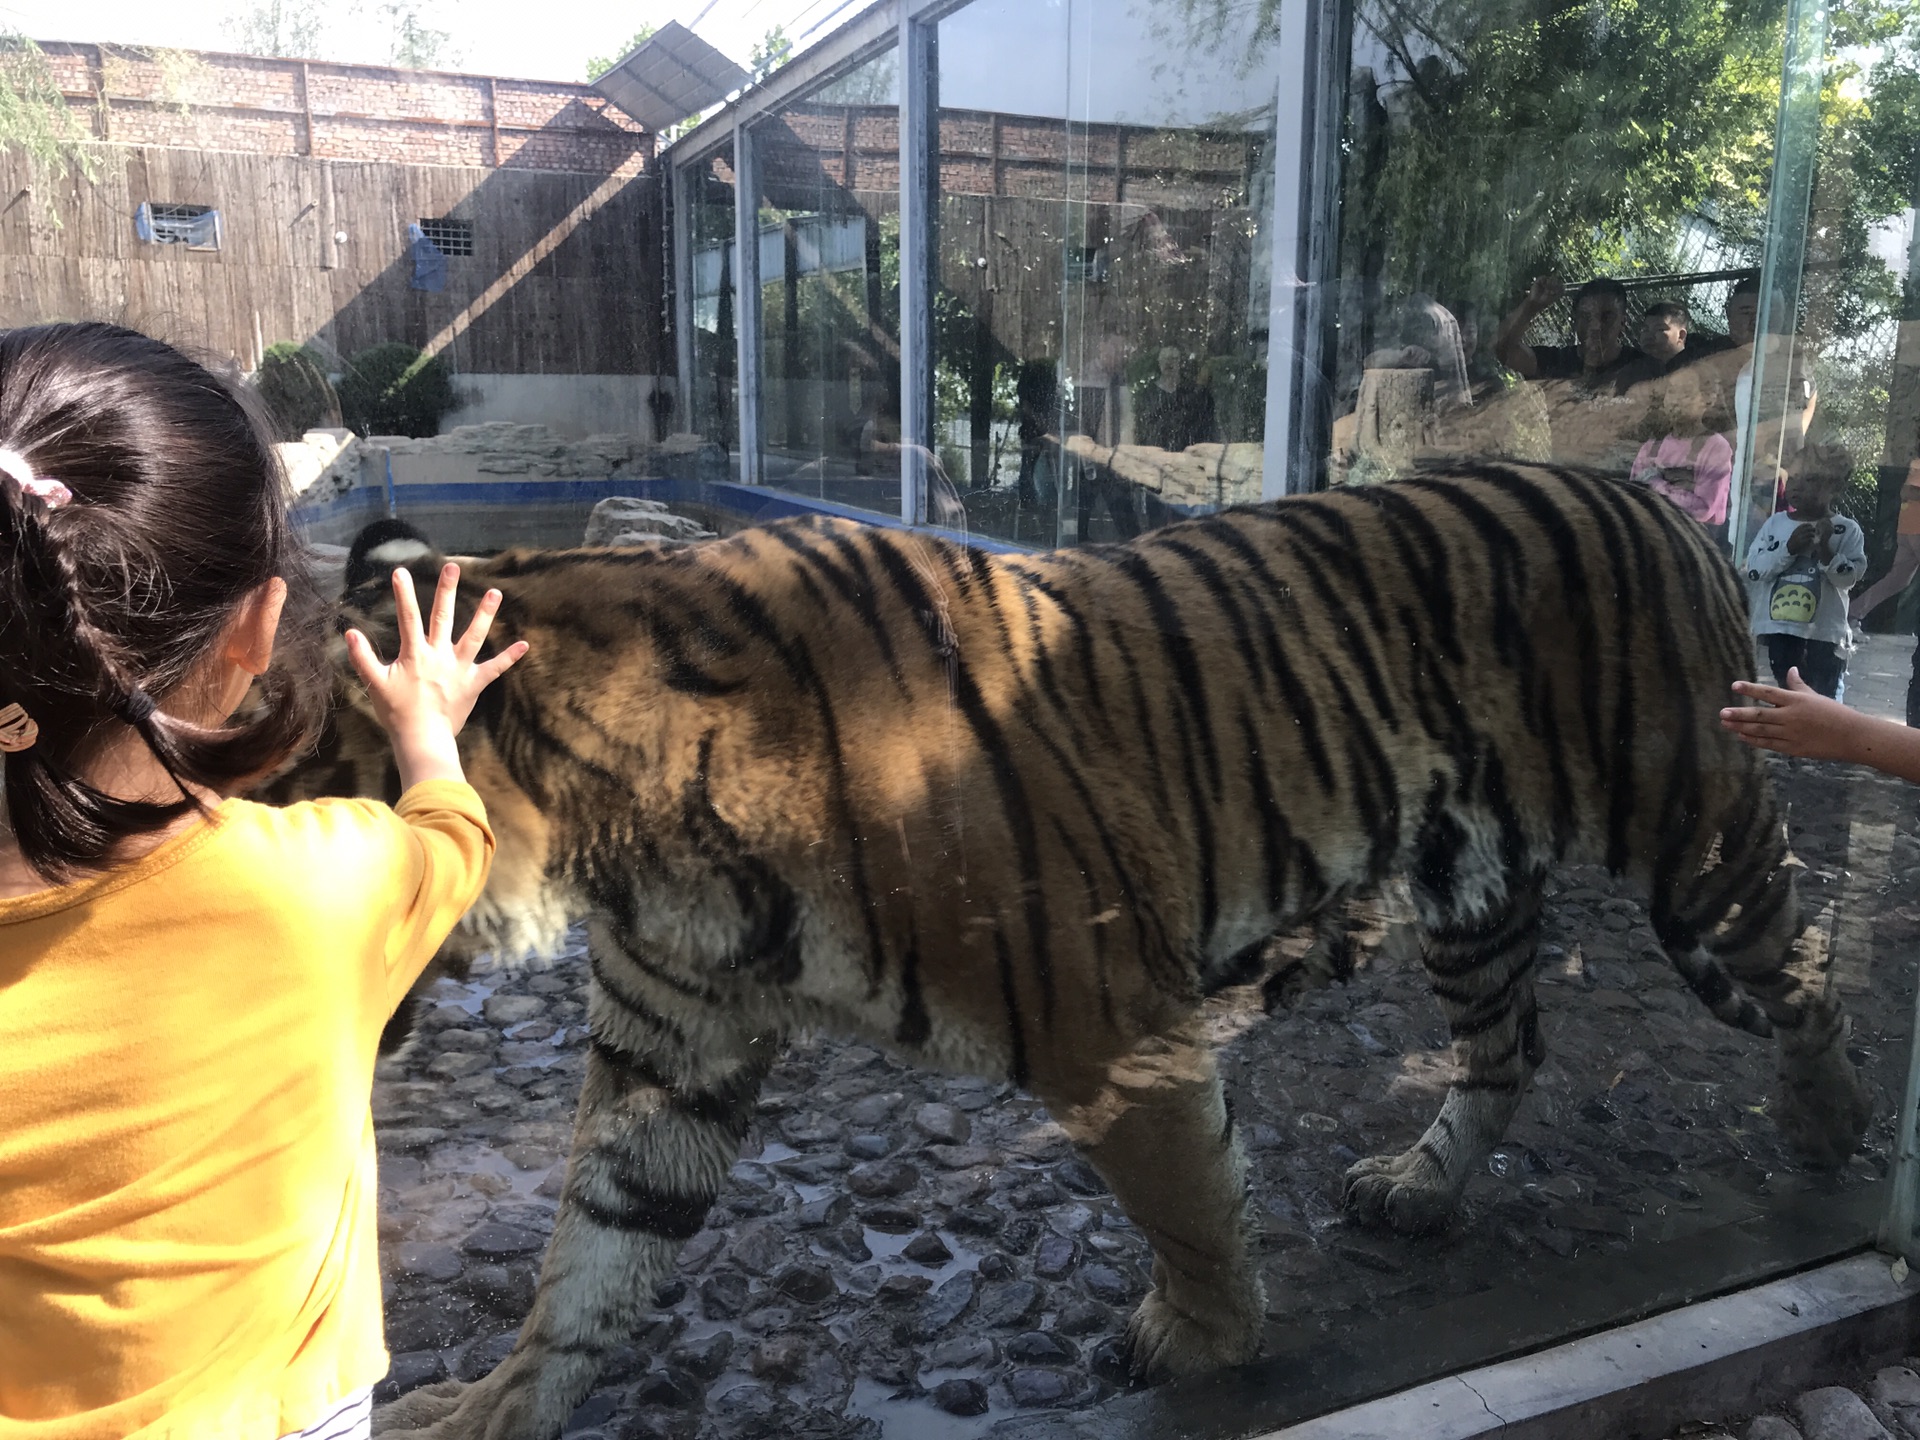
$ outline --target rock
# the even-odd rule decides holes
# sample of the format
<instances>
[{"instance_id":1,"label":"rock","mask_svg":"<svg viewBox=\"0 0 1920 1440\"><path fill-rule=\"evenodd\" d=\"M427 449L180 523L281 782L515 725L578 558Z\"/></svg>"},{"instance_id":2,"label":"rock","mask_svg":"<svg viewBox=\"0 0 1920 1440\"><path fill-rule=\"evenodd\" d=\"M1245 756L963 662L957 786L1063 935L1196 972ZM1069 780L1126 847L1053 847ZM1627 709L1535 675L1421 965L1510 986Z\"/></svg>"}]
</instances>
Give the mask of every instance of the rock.
<instances>
[{"instance_id":1,"label":"rock","mask_svg":"<svg viewBox=\"0 0 1920 1440\"><path fill-rule=\"evenodd\" d=\"M1084 1266L1081 1272L1081 1283L1094 1298L1112 1304L1125 1304L1132 1296L1133 1288L1121 1272L1113 1266L1097 1263Z\"/></svg>"},{"instance_id":2,"label":"rock","mask_svg":"<svg viewBox=\"0 0 1920 1440\"><path fill-rule=\"evenodd\" d=\"M1743 1440L1803 1440L1800 1431L1788 1421L1778 1416L1762 1415L1752 1421L1745 1432Z\"/></svg>"},{"instance_id":3,"label":"rock","mask_svg":"<svg viewBox=\"0 0 1920 1440\"><path fill-rule=\"evenodd\" d=\"M1050 1208L1061 1204L1065 1198L1064 1192L1050 1181L1042 1179L1016 1188L1009 1198L1016 1209L1027 1210Z\"/></svg>"},{"instance_id":4,"label":"rock","mask_svg":"<svg viewBox=\"0 0 1920 1440\"><path fill-rule=\"evenodd\" d=\"M684 1342L669 1352L669 1359L680 1368L702 1381L712 1381L723 1371L734 1350L734 1336L730 1331L720 1330L699 1339Z\"/></svg>"},{"instance_id":5,"label":"rock","mask_svg":"<svg viewBox=\"0 0 1920 1440\"><path fill-rule=\"evenodd\" d=\"M451 1246L439 1243L419 1242L401 1244L394 1250L393 1269L398 1273L436 1281L448 1281L460 1275L465 1263Z\"/></svg>"},{"instance_id":6,"label":"rock","mask_svg":"<svg viewBox=\"0 0 1920 1440\"><path fill-rule=\"evenodd\" d=\"M720 1320L733 1319L739 1315L747 1300L749 1285L745 1276L733 1271L719 1271L702 1281L699 1288L703 1311L709 1319Z\"/></svg>"},{"instance_id":7,"label":"rock","mask_svg":"<svg viewBox=\"0 0 1920 1440\"><path fill-rule=\"evenodd\" d=\"M1810 1391L1798 1397L1792 1406L1806 1440L1892 1440L1891 1436L1860 1397L1844 1387L1833 1386Z\"/></svg>"},{"instance_id":8,"label":"rock","mask_svg":"<svg viewBox=\"0 0 1920 1440\"><path fill-rule=\"evenodd\" d=\"M863 1230L858 1225L848 1224L824 1233L819 1241L822 1247L858 1264L872 1259L872 1251L866 1242Z\"/></svg>"},{"instance_id":9,"label":"rock","mask_svg":"<svg viewBox=\"0 0 1920 1440\"><path fill-rule=\"evenodd\" d=\"M711 1259L725 1241L725 1235L718 1230L704 1229L687 1241L681 1248L677 1261L678 1266L682 1271L691 1272L699 1270Z\"/></svg>"},{"instance_id":10,"label":"rock","mask_svg":"<svg viewBox=\"0 0 1920 1440\"><path fill-rule=\"evenodd\" d=\"M668 1280L657 1287L654 1293L654 1304L656 1308L664 1310L673 1308L686 1296L689 1288L685 1280L676 1277Z\"/></svg>"},{"instance_id":11,"label":"rock","mask_svg":"<svg viewBox=\"0 0 1920 1440\"><path fill-rule=\"evenodd\" d=\"M677 1408L690 1405L700 1397L700 1387L690 1376L669 1365L650 1372L644 1377L634 1391L634 1398L637 1403Z\"/></svg>"},{"instance_id":12,"label":"rock","mask_svg":"<svg viewBox=\"0 0 1920 1440\"><path fill-rule=\"evenodd\" d=\"M809 1355L807 1340L801 1335L788 1334L769 1338L756 1347L748 1361L748 1369L757 1378L788 1382L799 1379L804 1372Z\"/></svg>"},{"instance_id":13,"label":"rock","mask_svg":"<svg viewBox=\"0 0 1920 1440\"><path fill-rule=\"evenodd\" d=\"M994 1151L980 1146L935 1144L927 1147L926 1154L943 1168L951 1170L962 1170L994 1163L998 1157Z\"/></svg>"},{"instance_id":14,"label":"rock","mask_svg":"<svg viewBox=\"0 0 1920 1440\"><path fill-rule=\"evenodd\" d=\"M985 1414L989 1407L989 1398L986 1386L977 1380L962 1378L944 1380L932 1389L929 1398L938 1409L957 1416L968 1417Z\"/></svg>"},{"instance_id":15,"label":"rock","mask_svg":"<svg viewBox=\"0 0 1920 1440\"><path fill-rule=\"evenodd\" d=\"M930 1349L925 1358L925 1367L931 1369L961 1369L990 1366L996 1358L995 1346L991 1340L977 1336L964 1336L941 1342Z\"/></svg>"},{"instance_id":16,"label":"rock","mask_svg":"<svg viewBox=\"0 0 1920 1440\"><path fill-rule=\"evenodd\" d=\"M397 1353L445 1349L467 1338L471 1333L474 1311L474 1303L464 1298L448 1294L438 1294L419 1302L397 1307L389 1311L386 1318L386 1340L390 1351Z\"/></svg>"},{"instance_id":17,"label":"rock","mask_svg":"<svg viewBox=\"0 0 1920 1440\"><path fill-rule=\"evenodd\" d=\"M981 1324L993 1328L1010 1328L1025 1325L1038 1314L1043 1296L1039 1286L1030 1281L1016 1280L988 1286L981 1295L978 1318Z\"/></svg>"},{"instance_id":18,"label":"rock","mask_svg":"<svg viewBox=\"0 0 1920 1440\"><path fill-rule=\"evenodd\" d=\"M563 1434L567 1436L581 1436L583 1440L591 1427L613 1418L618 1410L618 1402L614 1396L602 1393L591 1396L579 1405L566 1420Z\"/></svg>"},{"instance_id":19,"label":"rock","mask_svg":"<svg viewBox=\"0 0 1920 1440\"><path fill-rule=\"evenodd\" d=\"M461 1250L470 1255L495 1259L524 1255L544 1250L547 1238L537 1231L518 1225L489 1221L470 1232L461 1243Z\"/></svg>"},{"instance_id":20,"label":"rock","mask_svg":"<svg viewBox=\"0 0 1920 1440\"><path fill-rule=\"evenodd\" d=\"M498 1037L488 1030L473 1028L446 1028L438 1033L435 1042L441 1051L466 1051L488 1054L492 1052Z\"/></svg>"},{"instance_id":21,"label":"rock","mask_svg":"<svg viewBox=\"0 0 1920 1440\"><path fill-rule=\"evenodd\" d=\"M482 1014L489 1023L502 1029L543 1016L546 1012L546 1003L538 997L518 995L495 995L489 997L482 1006Z\"/></svg>"},{"instance_id":22,"label":"rock","mask_svg":"<svg viewBox=\"0 0 1920 1440\"><path fill-rule=\"evenodd\" d=\"M592 507L582 542L587 547L641 545L653 543L682 544L713 535L694 521L671 512L660 502L625 496L613 496L602 500Z\"/></svg>"},{"instance_id":23,"label":"rock","mask_svg":"<svg viewBox=\"0 0 1920 1440\"><path fill-rule=\"evenodd\" d=\"M975 1301L977 1286L975 1276L970 1272L963 1271L949 1278L927 1296L920 1309L916 1326L917 1337L923 1340L931 1339L957 1320ZM891 1277L895 1279L913 1279L921 1277Z\"/></svg>"},{"instance_id":24,"label":"rock","mask_svg":"<svg viewBox=\"0 0 1920 1440\"><path fill-rule=\"evenodd\" d=\"M440 1079L450 1081L460 1079L490 1068L492 1064L491 1055L465 1051L456 1051L438 1056L428 1065L426 1073Z\"/></svg>"},{"instance_id":25,"label":"rock","mask_svg":"<svg viewBox=\"0 0 1920 1440\"><path fill-rule=\"evenodd\" d=\"M965 1206L954 1210L949 1220L948 1228L957 1234L976 1236L992 1236L1000 1230L1005 1222L1001 1213L987 1206Z\"/></svg>"},{"instance_id":26,"label":"rock","mask_svg":"<svg viewBox=\"0 0 1920 1440\"><path fill-rule=\"evenodd\" d=\"M388 1375L374 1388L375 1403L386 1404L417 1388L448 1378L444 1360L437 1350L426 1350L393 1355Z\"/></svg>"},{"instance_id":27,"label":"rock","mask_svg":"<svg viewBox=\"0 0 1920 1440\"><path fill-rule=\"evenodd\" d=\"M1874 1376L1868 1389L1868 1399L1873 1402L1899 1408L1920 1407L1920 1374L1904 1366L1882 1368Z\"/></svg>"},{"instance_id":28,"label":"rock","mask_svg":"<svg viewBox=\"0 0 1920 1440\"><path fill-rule=\"evenodd\" d=\"M1034 1273L1044 1279L1061 1279L1071 1272L1077 1256L1077 1246L1070 1237L1053 1234L1049 1234L1041 1239L1033 1264Z\"/></svg>"},{"instance_id":29,"label":"rock","mask_svg":"<svg viewBox=\"0 0 1920 1440\"><path fill-rule=\"evenodd\" d=\"M467 1381L475 1381L483 1378L504 1361L513 1348L518 1331L511 1331L492 1336L471 1345L460 1359L455 1377Z\"/></svg>"},{"instance_id":30,"label":"rock","mask_svg":"<svg viewBox=\"0 0 1920 1440\"><path fill-rule=\"evenodd\" d=\"M997 1253L992 1253L982 1257L976 1269L981 1279L998 1281L1011 1279L1016 1273L1016 1268L1008 1256Z\"/></svg>"},{"instance_id":31,"label":"rock","mask_svg":"<svg viewBox=\"0 0 1920 1440\"><path fill-rule=\"evenodd\" d=\"M773 1290L801 1304L818 1304L834 1296L838 1292L832 1273L822 1266L807 1264L795 1264L780 1272L772 1281Z\"/></svg>"},{"instance_id":32,"label":"rock","mask_svg":"<svg viewBox=\"0 0 1920 1440\"><path fill-rule=\"evenodd\" d=\"M1017 1336L1006 1344L1006 1354L1010 1360L1032 1364L1059 1364L1073 1362L1079 1354L1073 1345L1052 1332L1029 1331Z\"/></svg>"},{"instance_id":33,"label":"rock","mask_svg":"<svg viewBox=\"0 0 1920 1440\"><path fill-rule=\"evenodd\" d=\"M863 1224L883 1233L894 1234L909 1233L919 1228L919 1217L917 1212L905 1206L880 1204L868 1207L861 1212L860 1218Z\"/></svg>"},{"instance_id":34,"label":"rock","mask_svg":"<svg viewBox=\"0 0 1920 1440\"><path fill-rule=\"evenodd\" d=\"M938 1234L933 1232L923 1232L915 1237L900 1251L905 1258L920 1264L937 1267L945 1264L953 1258L951 1250Z\"/></svg>"},{"instance_id":35,"label":"rock","mask_svg":"<svg viewBox=\"0 0 1920 1440\"><path fill-rule=\"evenodd\" d=\"M1095 1301L1083 1300L1070 1300L1062 1306L1055 1323L1055 1330L1064 1335L1085 1335L1103 1332L1111 1328L1113 1321L1112 1313L1107 1307Z\"/></svg>"},{"instance_id":36,"label":"rock","mask_svg":"<svg viewBox=\"0 0 1920 1440\"><path fill-rule=\"evenodd\" d=\"M860 1134L848 1137L844 1147L849 1156L857 1160L874 1160L884 1157L894 1149L893 1141L885 1134Z\"/></svg>"},{"instance_id":37,"label":"rock","mask_svg":"<svg viewBox=\"0 0 1920 1440\"><path fill-rule=\"evenodd\" d=\"M793 1222L798 1229L819 1229L843 1224L852 1214L851 1200L843 1194L837 1194L803 1204L794 1212Z\"/></svg>"},{"instance_id":38,"label":"rock","mask_svg":"<svg viewBox=\"0 0 1920 1440\"><path fill-rule=\"evenodd\" d=\"M377 1143L382 1150L410 1151L424 1150L444 1140L448 1134L444 1129L427 1126L403 1126L381 1129L377 1135Z\"/></svg>"},{"instance_id":39,"label":"rock","mask_svg":"<svg viewBox=\"0 0 1920 1440\"><path fill-rule=\"evenodd\" d=\"M1010 1399L1017 1406L1024 1408L1036 1408L1057 1405L1073 1393L1075 1386L1070 1378L1056 1370L1021 1368L1009 1372L1004 1381Z\"/></svg>"},{"instance_id":40,"label":"rock","mask_svg":"<svg viewBox=\"0 0 1920 1440\"><path fill-rule=\"evenodd\" d=\"M857 1166L847 1175L847 1189L860 1198L875 1199L896 1197L913 1189L919 1180L919 1171L913 1166L901 1161L887 1161L883 1160Z\"/></svg>"},{"instance_id":41,"label":"rock","mask_svg":"<svg viewBox=\"0 0 1920 1440\"><path fill-rule=\"evenodd\" d=\"M510 1266L498 1265L476 1265L467 1270L456 1283L458 1289L496 1314L513 1319L523 1318L531 1309L536 1289L536 1272L531 1264L522 1263Z\"/></svg>"},{"instance_id":42,"label":"rock","mask_svg":"<svg viewBox=\"0 0 1920 1440\"><path fill-rule=\"evenodd\" d=\"M932 1282L928 1277L917 1275L893 1275L887 1277L879 1283L875 1292L876 1298L883 1304L902 1304L918 1299L930 1290Z\"/></svg>"},{"instance_id":43,"label":"rock","mask_svg":"<svg viewBox=\"0 0 1920 1440\"><path fill-rule=\"evenodd\" d=\"M904 1097L898 1093L868 1095L850 1105L846 1112L847 1118L853 1125L866 1129L876 1129L890 1119Z\"/></svg>"},{"instance_id":44,"label":"rock","mask_svg":"<svg viewBox=\"0 0 1920 1440\"><path fill-rule=\"evenodd\" d=\"M779 1175L798 1184L814 1186L832 1183L847 1166L847 1159L841 1155L829 1153L794 1157L777 1162L773 1168Z\"/></svg>"},{"instance_id":45,"label":"rock","mask_svg":"<svg viewBox=\"0 0 1920 1440\"><path fill-rule=\"evenodd\" d=\"M740 1228L731 1246L730 1258L750 1274L766 1276L785 1258L786 1238L781 1228L770 1222L757 1222Z\"/></svg>"},{"instance_id":46,"label":"rock","mask_svg":"<svg viewBox=\"0 0 1920 1440\"><path fill-rule=\"evenodd\" d=\"M1096 1376L1116 1385L1128 1385L1132 1378L1126 1346L1122 1336L1110 1336L1094 1346L1088 1357L1088 1366Z\"/></svg>"},{"instance_id":47,"label":"rock","mask_svg":"<svg viewBox=\"0 0 1920 1440\"><path fill-rule=\"evenodd\" d=\"M1106 1195L1108 1187L1089 1163L1079 1156L1071 1156L1056 1167L1055 1176L1066 1187L1081 1195L1092 1196Z\"/></svg>"},{"instance_id":48,"label":"rock","mask_svg":"<svg viewBox=\"0 0 1920 1440\"><path fill-rule=\"evenodd\" d=\"M914 1128L933 1141L955 1146L964 1146L971 1138L972 1124L966 1115L951 1105L931 1101L918 1108L912 1120Z\"/></svg>"}]
</instances>

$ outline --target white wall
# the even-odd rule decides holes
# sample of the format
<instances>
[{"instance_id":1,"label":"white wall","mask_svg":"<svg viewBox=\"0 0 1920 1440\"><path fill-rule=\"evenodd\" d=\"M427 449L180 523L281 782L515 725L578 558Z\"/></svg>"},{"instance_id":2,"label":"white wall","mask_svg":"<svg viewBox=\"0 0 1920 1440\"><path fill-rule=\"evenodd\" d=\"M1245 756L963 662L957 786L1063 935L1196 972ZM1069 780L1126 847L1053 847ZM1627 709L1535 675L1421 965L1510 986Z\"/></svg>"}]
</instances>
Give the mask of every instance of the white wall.
<instances>
[{"instance_id":1,"label":"white wall","mask_svg":"<svg viewBox=\"0 0 1920 1440\"><path fill-rule=\"evenodd\" d=\"M576 439L594 434L623 433L655 439L653 415L645 400L657 386L672 391L672 377L609 374L581 375L461 373L453 381L460 403L441 420L442 433L459 426L494 421L545 425L561 438Z\"/></svg>"}]
</instances>

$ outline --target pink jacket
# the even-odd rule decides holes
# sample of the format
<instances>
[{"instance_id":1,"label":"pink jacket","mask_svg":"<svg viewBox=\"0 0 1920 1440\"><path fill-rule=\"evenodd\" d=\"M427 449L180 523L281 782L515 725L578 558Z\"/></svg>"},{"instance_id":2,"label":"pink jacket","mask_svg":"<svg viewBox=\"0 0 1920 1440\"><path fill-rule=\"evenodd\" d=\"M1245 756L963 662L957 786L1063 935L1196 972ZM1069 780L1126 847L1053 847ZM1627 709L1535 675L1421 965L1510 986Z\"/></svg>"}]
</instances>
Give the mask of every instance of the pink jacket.
<instances>
[{"instance_id":1,"label":"pink jacket","mask_svg":"<svg viewBox=\"0 0 1920 1440\"><path fill-rule=\"evenodd\" d=\"M1660 441L1647 440L1636 456L1631 471L1632 479L1643 481L1702 524L1718 524L1726 521L1732 470L1732 447L1723 435L1715 434L1689 439L1669 435ZM1692 470L1693 485L1670 482L1665 473L1669 470Z\"/></svg>"}]
</instances>

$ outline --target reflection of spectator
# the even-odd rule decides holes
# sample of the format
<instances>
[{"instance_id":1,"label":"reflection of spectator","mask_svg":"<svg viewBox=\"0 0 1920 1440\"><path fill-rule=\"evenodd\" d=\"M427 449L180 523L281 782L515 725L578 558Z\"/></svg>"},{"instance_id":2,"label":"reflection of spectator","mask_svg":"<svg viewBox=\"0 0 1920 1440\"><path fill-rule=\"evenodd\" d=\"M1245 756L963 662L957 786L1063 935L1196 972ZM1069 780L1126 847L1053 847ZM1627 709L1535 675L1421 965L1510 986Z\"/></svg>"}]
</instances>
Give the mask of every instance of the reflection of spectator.
<instances>
[{"instance_id":1,"label":"reflection of spectator","mask_svg":"<svg viewBox=\"0 0 1920 1440\"><path fill-rule=\"evenodd\" d=\"M1765 639L1775 683L1785 686L1789 669L1798 668L1804 681L1820 694L1835 697L1845 668L1845 652L1850 648L1845 594L1866 568L1864 537L1857 523L1831 510L1845 472L1842 466L1823 464L1805 464L1788 476L1787 510L1771 516L1753 539L1744 572L1751 586L1751 630Z\"/></svg>"},{"instance_id":2,"label":"reflection of spectator","mask_svg":"<svg viewBox=\"0 0 1920 1440\"><path fill-rule=\"evenodd\" d=\"M1685 305L1674 301L1663 301L1650 306L1642 315L1639 328L1639 345L1657 373L1670 373L1681 365L1698 357L1698 351L1688 355L1692 326L1690 313Z\"/></svg>"},{"instance_id":3,"label":"reflection of spectator","mask_svg":"<svg viewBox=\"0 0 1920 1440\"><path fill-rule=\"evenodd\" d=\"M1910 463L1901 491L1901 502L1898 514L1896 547L1891 568L1885 576L1852 601L1849 613L1852 620L1863 620L1883 603L1901 593L1920 570L1920 458ZM1916 669L1915 680L1920 683L1920 669Z\"/></svg>"},{"instance_id":4,"label":"reflection of spectator","mask_svg":"<svg viewBox=\"0 0 1920 1440\"><path fill-rule=\"evenodd\" d=\"M1759 288L1757 279L1749 277L1738 282L1729 294L1724 306L1730 347L1750 346L1755 339L1758 323Z\"/></svg>"},{"instance_id":5,"label":"reflection of spectator","mask_svg":"<svg viewBox=\"0 0 1920 1440\"><path fill-rule=\"evenodd\" d=\"M1158 377L1137 393L1134 432L1137 443L1172 451L1183 451L1192 445L1209 442L1215 438L1213 405L1210 392L1184 377L1182 351L1169 344L1158 351Z\"/></svg>"},{"instance_id":6,"label":"reflection of spectator","mask_svg":"<svg viewBox=\"0 0 1920 1440\"><path fill-rule=\"evenodd\" d=\"M1056 363L1051 360L1022 361L1016 376L1015 387L1020 464L1016 486L1017 504L1031 508L1043 502L1050 508L1057 502L1057 452L1048 437L1064 432L1067 427L1059 412L1059 387Z\"/></svg>"},{"instance_id":7,"label":"reflection of spectator","mask_svg":"<svg viewBox=\"0 0 1920 1440\"><path fill-rule=\"evenodd\" d=\"M1398 328L1399 347L1372 351L1363 360L1363 369L1421 369L1433 371L1433 407L1439 412L1473 404L1462 326L1451 311L1428 295L1416 292L1402 305Z\"/></svg>"},{"instance_id":8,"label":"reflection of spectator","mask_svg":"<svg viewBox=\"0 0 1920 1440\"><path fill-rule=\"evenodd\" d=\"M1618 281L1600 277L1587 281L1576 294L1573 310L1574 345L1530 347L1523 336L1534 321L1564 295L1564 286L1556 277L1537 277L1519 307L1504 322L1494 344L1496 357L1526 379L1578 379L1593 388L1605 383L1618 388L1642 358L1640 351L1626 343L1626 291Z\"/></svg>"},{"instance_id":9,"label":"reflection of spectator","mask_svg":"<svg viewBox=\"0 0 1920 1440\"><path fill-rule=\"evenodd\" d=\"M1630 479L1645 483L1714 532L1716 540L1723 540L1733 468L1732 443L1723 431L1722 412L1710 402L1710 383L1694 368L1683 368L1652 383L1649 416L1654 426L1631 466Z\"/></svg>"}]
</instances>

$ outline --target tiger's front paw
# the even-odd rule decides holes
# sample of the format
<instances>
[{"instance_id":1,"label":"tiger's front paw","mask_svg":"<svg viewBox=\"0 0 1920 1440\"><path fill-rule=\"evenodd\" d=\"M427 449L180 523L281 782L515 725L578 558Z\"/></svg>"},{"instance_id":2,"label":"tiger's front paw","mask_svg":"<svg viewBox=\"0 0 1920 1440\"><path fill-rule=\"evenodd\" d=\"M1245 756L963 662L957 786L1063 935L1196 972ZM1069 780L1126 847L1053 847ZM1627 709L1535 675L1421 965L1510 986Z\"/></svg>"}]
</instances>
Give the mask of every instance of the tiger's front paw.
<instances>
[{"instance_id":1,"label":"tiger's front paw","mask_svg":"<svg viewBox=\"0 0 1920 1440\"><path fill-rule=\"evenodd\" d=\"M1771 1109L1775 1123L1791 1147L1808 1165L1825 1169L1839 1168L1856 1151L1871 1118L1872 1101L1840 1043L1835 1044L1815 1059L1782 1064L1777 1097Z\"/></svg>"},{"instance_id":2,"label":"tiger's front paw","mask_svg":"<svg viewBox=\"0 0 1920 1440\"><path fill-rule=\"evenodd\" d=\"M1129 1372L1147 1384L1197 1374L1253 1359L1258 1351L1264 1307L1263 1294L1256 1278L1250 1277L1237 1296L1215 1296L1205 1315L1181 1308L1158 1286L1141 1303L1128 1322L1124 1343Z\"/></svg>"},{"instance_id":3,"label":"tiger's front paw","mask_svg":"<svg viewBox=\"0 0 1920 1440\"><path fill-rule=\"evenodd\" d=\"M1415 1149L1404 1154L1370 1157L1356 1162L1345 1173L1344 1205L1350 1216L1361 1223L1387 1227L1404 1235L1430 1234L1445 1227L1453 1211L1457 1192L1434 1161L1423 1150Z\"/></svg>"},{"instance_id":4,"label":"tiger's front paw","mask_svg":"<svg viewBox=\"0 0 1920 1440\"><path fill-rule=\"evenodd\" d=\"M394 1440L418 1440L429 1435L435 1440L452 1440L456 1436L465 1437L469 1432L441 1429L438 1423L453 1414L459 1404L461 1395L471 1387L459 1381L446 1381L414 1390L392 1403L378 1408L372 1418L372 1434L377 1437L390 1437Z\"/></svg>"}]
</instances>

